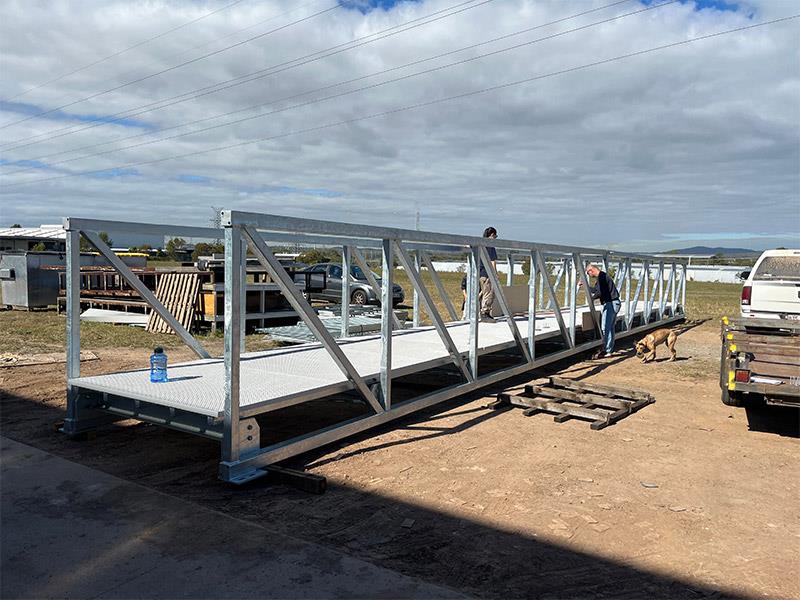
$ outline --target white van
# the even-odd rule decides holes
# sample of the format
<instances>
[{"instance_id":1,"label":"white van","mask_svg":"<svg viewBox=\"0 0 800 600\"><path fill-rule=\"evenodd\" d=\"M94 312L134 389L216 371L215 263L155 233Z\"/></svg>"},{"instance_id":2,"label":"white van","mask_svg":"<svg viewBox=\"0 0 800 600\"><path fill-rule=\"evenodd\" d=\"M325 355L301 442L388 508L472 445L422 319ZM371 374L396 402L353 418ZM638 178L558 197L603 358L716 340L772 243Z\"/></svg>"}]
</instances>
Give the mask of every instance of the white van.
<instances>
[{"instance_id":1,"label":"white van","mask_svg":"<svg viewBox=\"0 0 800 600\"><path fill-rule=\"evenodd\" d=\"M759 258L747 276L741 295L741 317L768 319L785 319L800 320L800 250L795 249L787 250L767 250Z\"/></svg>"}]
</instances>

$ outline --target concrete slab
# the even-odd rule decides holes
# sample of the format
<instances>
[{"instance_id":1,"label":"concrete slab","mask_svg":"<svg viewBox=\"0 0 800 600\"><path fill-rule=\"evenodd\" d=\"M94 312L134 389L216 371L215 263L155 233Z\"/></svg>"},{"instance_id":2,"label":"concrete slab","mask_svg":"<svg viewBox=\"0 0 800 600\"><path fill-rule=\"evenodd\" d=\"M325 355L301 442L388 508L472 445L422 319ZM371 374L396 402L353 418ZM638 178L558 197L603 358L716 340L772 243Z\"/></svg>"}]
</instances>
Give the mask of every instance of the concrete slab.
<instances>
[{"instance_id":1,"label":"concrete slab","mask_svg":"<svg viewBox=\"0 0 800 600\"><path fill-rule=\"evenodd\" d=\"M0 597L5 598L323 598L459 598L458 592L426 583L312 543L302 541L160 493L5 438L0 438L1 505L2 536Z\"/></svg>"}]
</instances>

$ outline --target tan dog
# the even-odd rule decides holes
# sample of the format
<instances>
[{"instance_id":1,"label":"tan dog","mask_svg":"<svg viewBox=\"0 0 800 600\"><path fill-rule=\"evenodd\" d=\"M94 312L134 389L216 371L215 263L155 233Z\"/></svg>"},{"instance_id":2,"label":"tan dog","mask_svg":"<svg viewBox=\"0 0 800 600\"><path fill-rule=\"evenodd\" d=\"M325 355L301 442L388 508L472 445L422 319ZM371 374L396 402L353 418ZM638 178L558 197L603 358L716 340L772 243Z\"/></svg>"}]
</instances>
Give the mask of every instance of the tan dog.
<instances>
[{"instance_id":1,"label":"tan dog","mask_svg":"<svg viewBox=\"0 0 800 600\"><path fill-rule=\"evenodd\" d=\"M652 332L640 340L636 342L635 348L637 357L641 358L643 363L649 362L655 360L656 356L656 348L660 343L665 343L671 354L670 362L676 359L676 354L675 346L677 338L677 334L672 330L663 328Z\"/></svg>"}]
</instances>

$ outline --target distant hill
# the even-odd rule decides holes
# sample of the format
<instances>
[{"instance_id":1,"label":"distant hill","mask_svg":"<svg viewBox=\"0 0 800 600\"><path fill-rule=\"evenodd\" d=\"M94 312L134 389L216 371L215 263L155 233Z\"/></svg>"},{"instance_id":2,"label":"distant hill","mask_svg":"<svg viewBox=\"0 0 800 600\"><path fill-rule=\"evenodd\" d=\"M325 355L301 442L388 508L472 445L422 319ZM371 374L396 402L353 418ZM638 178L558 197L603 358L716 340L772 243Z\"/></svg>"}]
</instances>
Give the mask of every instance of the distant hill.
<instances>
[{"instance_id":1,"label":"distant hill","mask_svg":"<svg viewBox=\"0 0 800 600\"><path fill-rule=\"evenodd\" d=\"M670 254L687 255L714 255L719 254L725 256L746 256L759 255L762 253L756 250L740 248L713 247L701 246L696 246L687 248L670 250L666 252Z\"/></svg>"}]
</instances>

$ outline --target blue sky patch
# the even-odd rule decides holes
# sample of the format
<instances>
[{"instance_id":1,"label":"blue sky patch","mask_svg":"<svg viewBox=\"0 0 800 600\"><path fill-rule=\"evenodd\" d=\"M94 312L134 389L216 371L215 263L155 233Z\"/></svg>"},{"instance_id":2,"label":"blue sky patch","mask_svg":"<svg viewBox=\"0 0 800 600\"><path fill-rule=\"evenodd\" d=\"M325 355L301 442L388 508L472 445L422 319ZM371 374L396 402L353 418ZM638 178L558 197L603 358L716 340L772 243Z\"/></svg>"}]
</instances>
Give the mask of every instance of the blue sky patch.
<instances>
[{"instance_id":1,"label":"blue sky patch","mask_svg":"<svg viewBox=\"0 0 800 600\"><path fill-rule=\"evenodd\" d=\"M97 179L110 179L119 177L136 176L140 176L141 174L138 169L132 168L113 168L107 170L85 174L86 177Z\"/></svg>"},{"instance_id":2,"label":"blue sky patch","mask_svg":"<svg viewBox=\"0 0 800 600\"><path fill-rule=\"evenodd\" d=\"M177 176L177 180L184 183L199 184L207 185L213 182L212 178L206 176L189 174L182 174Z\"/></svg>"},{"instance_id":3,"label":"blue sky patch","mask_svg":"<svg viewBox=\"0 0 800 600\"><path fill-rule=\"evenodd\" d=\"M118 125L122 127L150 130L157 129L154 125L136 119L116 118L109 116L90 114L84 114L70 113L58 110L41 116L44 118L59 121L75 121L89 123L93 123L98 122ZM48 109L36 105L24 103L14 102L0 101L0 111L11 112L26 116L34 116L43 112Z\"/></svg>"},{"instance_id":4,"label":"blue sky patch","mask_svg":"<svg viewBox=\"0 0 800 600\"><path fill-rule=\"evenodd\" d=\"M397 5L403 2L409 2L418 3L423 0L339 0L339 4L343 7L350 10L356 10L364 14L371 12L376 9L380 9L385 11L389 11Z\"/></svg>"}]
</instances>

